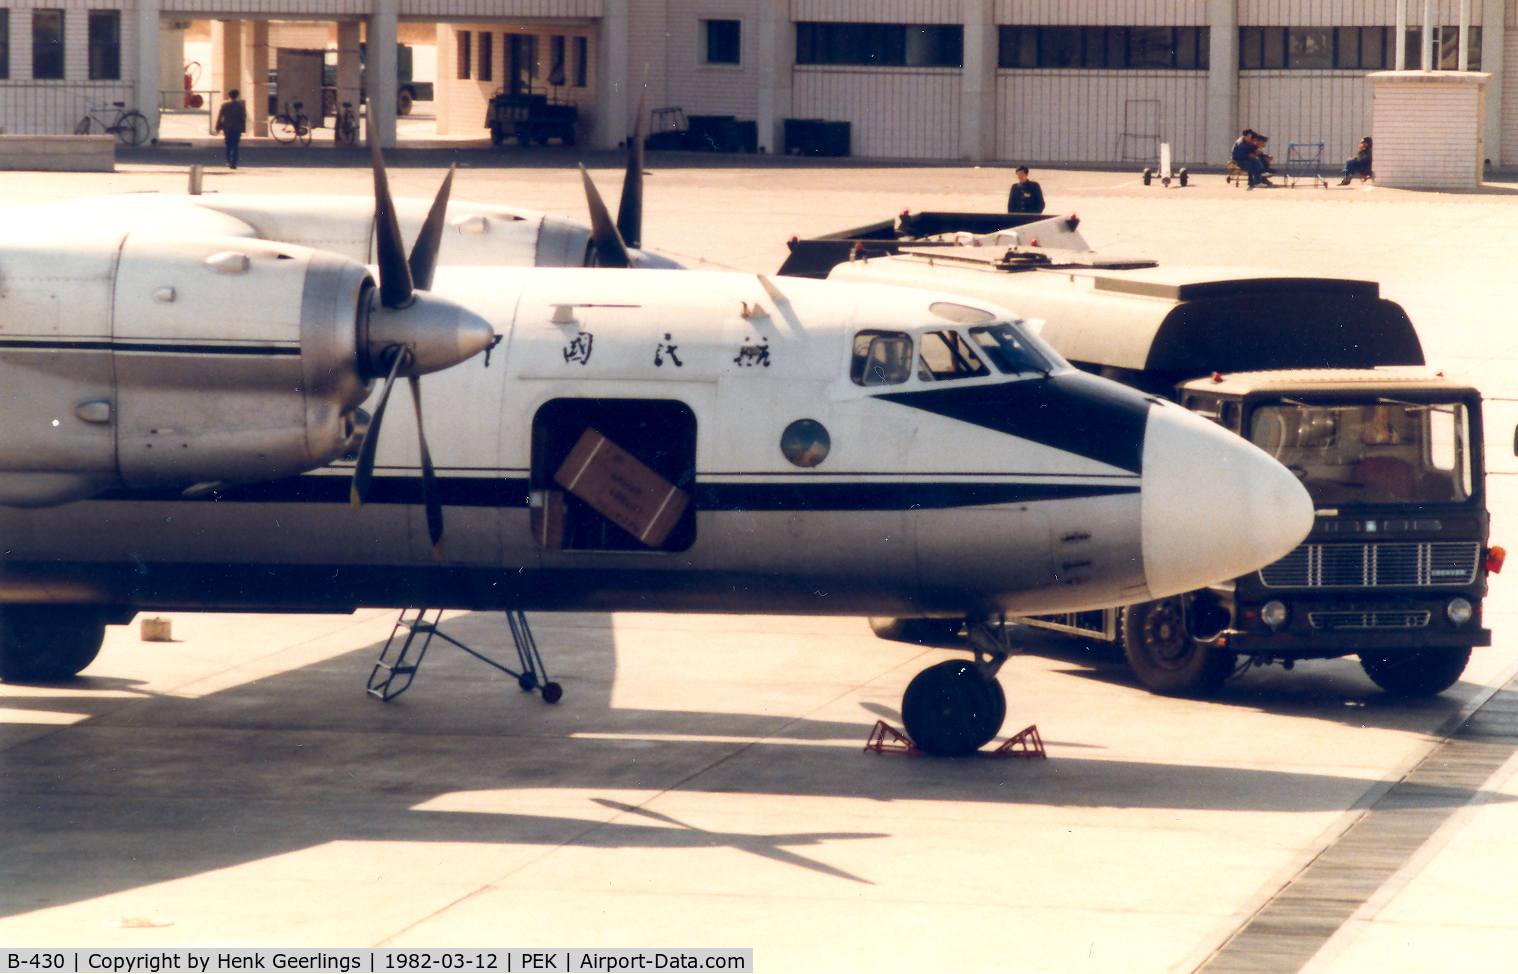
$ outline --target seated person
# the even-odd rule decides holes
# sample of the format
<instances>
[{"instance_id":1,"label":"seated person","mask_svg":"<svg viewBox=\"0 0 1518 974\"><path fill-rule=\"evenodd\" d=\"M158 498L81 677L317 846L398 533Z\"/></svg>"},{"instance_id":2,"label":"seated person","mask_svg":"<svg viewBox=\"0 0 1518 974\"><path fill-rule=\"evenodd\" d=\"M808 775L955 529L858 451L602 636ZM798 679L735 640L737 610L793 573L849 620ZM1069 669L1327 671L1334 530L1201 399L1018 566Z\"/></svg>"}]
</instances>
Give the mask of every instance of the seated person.
<instances>
[{"instance_id":1,"label":"seated person","mask_svg":"<svg viewBox=\"0 0 1518 974\"><path fill-rule=\"evenodd\" d=\"M1260 183L1271 185L1266 177L1267 163L1258 154L1257 134L1251 129L1245 129L1240 137L1231 147L1231 161L1248 176L1248 189Z\"/></svg>"},{"instance_id":2,"label":"seated person","mask_svg":"<svg viewBox=\"0 0 1518 974\"><path fill-rule=\"evenodd\" d=\"M1340 185L1348 185L1353 177L1368 178L1373 175L1372 162L1372 138L1367 136L1360 141L1356 155L1345 163L1342 179Z\"/></svg>"}]
</instances>

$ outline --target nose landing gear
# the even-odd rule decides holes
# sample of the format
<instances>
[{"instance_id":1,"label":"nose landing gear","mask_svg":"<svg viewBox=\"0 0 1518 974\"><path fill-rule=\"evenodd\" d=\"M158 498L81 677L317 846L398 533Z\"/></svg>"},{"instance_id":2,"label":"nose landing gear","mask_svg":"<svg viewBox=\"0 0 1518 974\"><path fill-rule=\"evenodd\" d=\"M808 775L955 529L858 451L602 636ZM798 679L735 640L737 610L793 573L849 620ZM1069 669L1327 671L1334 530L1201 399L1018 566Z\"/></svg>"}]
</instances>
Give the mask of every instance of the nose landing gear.
<instances>
[{"instance_id":1,"label":"nose landing gear","mask_svg":"<svg viewBox=\"0 0 1518 974\"><path fill-rule=\"evenodd\" d=\"M903 696L902 717L906 732L916 746L925 753L944 756L961 756L973 753L995 737L1005 719L1006 703L1004 692L995 675L1012 650L1004 621L993 626L989 621L974 621L967 626L968 640L975 653L975 661L950 660L928 667L910 682Z\"/></svg>"}]
</instances>

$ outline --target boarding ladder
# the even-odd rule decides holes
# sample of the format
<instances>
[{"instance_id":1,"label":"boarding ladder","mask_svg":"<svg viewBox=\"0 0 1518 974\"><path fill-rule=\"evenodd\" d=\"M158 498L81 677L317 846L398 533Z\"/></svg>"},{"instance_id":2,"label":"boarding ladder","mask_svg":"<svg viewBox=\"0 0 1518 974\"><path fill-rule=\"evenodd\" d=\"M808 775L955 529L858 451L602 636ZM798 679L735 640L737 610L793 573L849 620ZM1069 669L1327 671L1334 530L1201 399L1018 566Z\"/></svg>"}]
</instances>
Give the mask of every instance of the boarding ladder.
<instances>
[{"instance_id":1,"label":"boarding ladder","mask_svg":"<svg viewBox=\"0 0 1518 974\"><path fill-rule=\"evenodd\" d=\"M443 610L423 607L414 610L403 609L368 678L367 692L383 701L391 701L409 688L424 659L434 637L439 638L485 663L515 678L523 691L537 691L546 703L557 703L562 697L562 686L549 680L545 666L523 612L513 610L505 613L517 652L520 670L514 670L468 646L438 629Z\"/></svg>"}]
</instances>

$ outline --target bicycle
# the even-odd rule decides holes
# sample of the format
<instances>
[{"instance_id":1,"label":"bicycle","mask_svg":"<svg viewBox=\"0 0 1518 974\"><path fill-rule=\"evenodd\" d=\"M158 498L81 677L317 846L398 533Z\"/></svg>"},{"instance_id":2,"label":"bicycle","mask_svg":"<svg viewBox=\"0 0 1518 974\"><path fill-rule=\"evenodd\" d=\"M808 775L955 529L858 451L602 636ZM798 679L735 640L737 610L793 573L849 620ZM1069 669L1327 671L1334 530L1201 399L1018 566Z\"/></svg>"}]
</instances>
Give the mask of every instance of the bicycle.
<instances>
[{"instance_id":1,"label":"bicycle","mask_svg":"<svg viewBox=\"0 0 1518 974\"><path fill-rule=\"evenodd\" d=\"M287 111L276 114L269 121L269 131L276 141L283 143L290 143L297 140L304 146L309 146L311 142L311 128L308 117L302 112L303 102L294 102L287 105Z\"/></svg>"},{"instance_id":2,"label":"bicycle","mask_svg":"<svg viewBox=\"0 0 1518 974\"><path fill-rule=\"evenodd\" d=\"M342 109L336 116L334 123L334 138L337 143L350 147L355 145L358 137L359 125L352 107L352 103L344 101L342 105Z\"/></svg>"},{"instance_id":3,"label":"bicycle","mask_svg":"<svg viewBox=\"0 0 1518 974\"><path fill-rule=\"evenodd\" d=\"M112 102L116 117L108 123L100 114L109 111L103 106L94 106L87 108L87 114L79 121L74 130L75 135L90 135L97 125L104 133L116 135L119 141L126 145L134 147L142 144L148 139L150 130L149 122L143 114L135 110L126 111L124 102Z\"/></svg>"}]
</instances>

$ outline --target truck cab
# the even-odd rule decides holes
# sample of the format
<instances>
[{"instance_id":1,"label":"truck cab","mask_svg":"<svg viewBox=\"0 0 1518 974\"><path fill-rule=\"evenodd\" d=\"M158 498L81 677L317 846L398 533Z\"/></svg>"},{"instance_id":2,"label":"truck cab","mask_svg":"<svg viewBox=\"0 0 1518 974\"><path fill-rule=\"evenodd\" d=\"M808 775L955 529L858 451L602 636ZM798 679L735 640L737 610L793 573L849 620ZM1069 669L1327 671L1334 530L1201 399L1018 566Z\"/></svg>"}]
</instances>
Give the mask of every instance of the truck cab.
<instances>
[{"instance_id":1,"label":"truck cab","mask_svg":"<svg viewBox=\"0 0 1518 974\"><path fill-rule=\"evenodd\" d=\"M1370 677L1388 691L1414 695L1440 692L1459 678L1473 646L1491 645L1480 611L1486 594L1488 522L1484 491L1480 394L1426 369L1293 370L1215 375L1179 384L1175 397L1182 405L1252 441L1297 475L1313 499L1317 518L1310 536L1285 558L1261 570L1165 605L1154 603L1130 609L1126 637L1141 644L1135 649L1154 667L1178 666L1192 655L1188 641L1219 657L1282 662L1357 654ZM1178 613L1184 625L1177 630L1162 623ZM1165 683L1163 672L1149 678Z\"/></svg>"}]
</instances>

